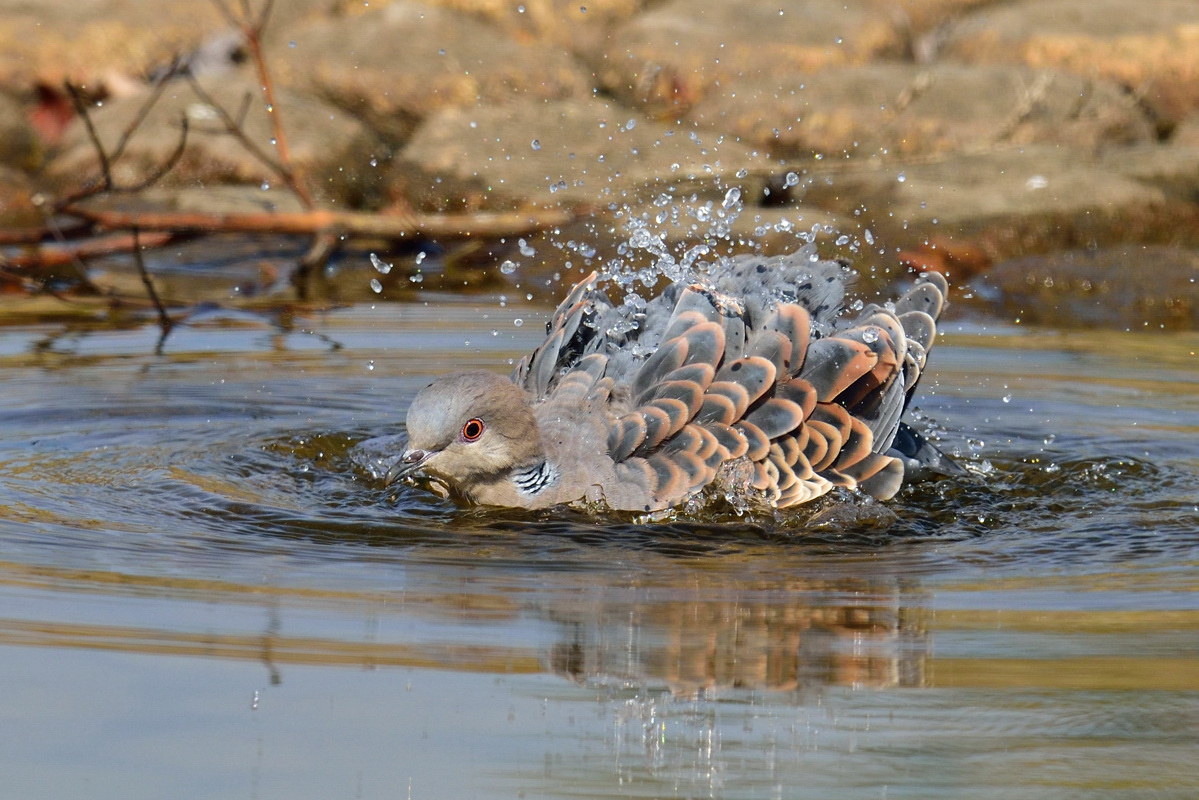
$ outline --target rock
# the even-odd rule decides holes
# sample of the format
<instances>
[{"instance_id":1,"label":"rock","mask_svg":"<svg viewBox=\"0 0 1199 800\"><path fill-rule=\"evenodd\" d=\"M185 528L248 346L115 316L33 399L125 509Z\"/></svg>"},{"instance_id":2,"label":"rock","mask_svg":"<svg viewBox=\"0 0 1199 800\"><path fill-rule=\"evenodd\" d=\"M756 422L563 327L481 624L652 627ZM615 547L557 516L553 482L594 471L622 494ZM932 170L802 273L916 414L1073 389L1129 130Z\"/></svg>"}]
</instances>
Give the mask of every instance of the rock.
<instances>
[{"instance_id":1,"label":"rock","mask_svg":"<svg viewBox=\"0 0 1199 800\"><path fill-rule=\"evenodd\" d=\"M688 126L658 124L613 104L596 100L547 102L529 100L498 106L442 110L421 125L401 154L392 172L404 183L413 207L426 208L429 202L411 176L425 175L424 189L432 198L444 195L447 185L482 198L478 207L555 206L565 204L635 205L653 198L670 185L676 198L691 194L720 201L730 186L741 185L747 197L759 192L761 183L735 177L738 171L768 172L772 165L743 146L713 134L698 134Z\"/></svg>"},{"instance_id":2,"label":"rock","mask_svg":"<svg viewBox=\"0 0 1199 800\"><path fill-rule=\"evenodd\" d=\"M1172 143L1168 145L1152 144L1116 149L1103 153L1097 161L1096 167L1105 172L1129 178L1162 191L1167 197L1180 202L1193 203L1199 202L1199 142L1191 146L1180 143ZM1199 236L1199 230L1192 235Z\"/></svg>"},{"instance_id":3,"label":"rock","mask_svg":"<svg viewBox=\"0 0 1199 800\"><path fill-rule=\"evenodd\" d=\"M993 2L995 0L875 0L875 6L878 14L887 14L902 21L903 26L914 35L926 34L958 18L966 12Z\"/></svg>"},{"instance_id":4,"label":"rock","mask_svg":"<svg viewBox=\"0 0 1199 800\"><path fill-rule=\"evenodd\" d=\"M32 173L41 167L44 157L44 149L37 135L29 122L23 106L10 97L0 94L0 165L5 165Z\"/></svg>"},{"instance_id":5,"label":"rock","mask_svg":"<svg viewBox=\"0 0 1199 800\"><path fill-rule=\"evenodd\" d=\"M173 57L196 50L210 37L224 32L230 27L214 3L191 0L90 0L86 2L30 2L26 0L0 0L0 87L23 94L37 85L60 87L65 78L88 88L94 96L118 94L154 69L168 64ZM327 4L327 0L290 0L275 4L271 25L309 13Z\"/></svg>"},{"instance_id":6,"label":"rock","mask_svg":"<svg viewBox=\"0 0 1199 800\"><path fill-rule=\"evenodd\" d=\"M1170 140L1171 144L1178 147L1194 148L1199 146L1199 111L1185 117L1175 130Z\"/></svg>"},{"instance_id":7,"label":"rock","mask_svg":"<svg viewBox=\"0 0 1199 800\"><path fill-rule=\"evenodd\" d=\"M1199 9L1193 0L1022 0L989 6L966 17L945 42L941 57L973 63L1021 63L1037 68L1052 68L1113 80L1135 94L1156 115L1162 134L1168 133L1186 114L1199 108Z\"/></svg>"},{"instance_id":8,"label":"rock","mask_svg":"<svg viewBox=\"0 0 1199 800\"><path fill-rule=\"evenodd\" d=\"M575 53L592 53L602 45L609 28L633 17L648 4L648 0L525 0L519 4L506 0L426 0L426 4L463 13L483 20L519 42L552 44ZM360 0L339 0L335 8L339 14L354 15L385 7L401 0L374 0L368 6Z\"/></svg>"},{"instance_id":9,"label":"rock","mask_svg":"<svg viewBox=\"0 0 1199 800\"><path fill-rule=\"evenodd\" d=\"M651 113L665 113L688 108L711 94L732 94L743 80L790 79L797 73L861 63L880 56L899 56L906 50L906 37L889 15L879 14L868 0L781 0L777 3L731 3L726 0L674 0L637 17L614 32L602 58L595 65L601 84L626 104L642 106Z\"/></svg>"},{"instance_id":10,"label":"rock","mask_svg":"<svg viewBox=\"0 0 1199 800\"><path fill-rule=\"evenodd\" d=\"M131 139L122 157L113 165L113 176L118 185L132 185L142 181L168 159L179 141L181 117L186 115L191 129L182 158L162 180L163 186L193 186L197 184L276 184L282 182L238 141L226 133L214 110L201 101L186 82L179 81L163 94ZM372 193L382 171L370 166L370 159L381 147L376 138L356 119L316 99L283 89L275 95L294 163L316 197L329 202L358 204L363 196ZM213 80L206 83L206 90L234 116L247 96L252 98L244 125L247 136L273 158L278 157L270 142L273 135L256 80L247 75L233 80ZM81 122L75 122L66 135L62 154L48 165L48 174L61 183L77 183L87 176L98 175L97 157ZM143 96L109 101L91 115L99 137L110 151L142 106Z\"/></svg>"},{"instance_id":11,"label":"rock","mask_svg":"<svg viewBox=\"0 0 1199 800\"><path fill-rule=\"evenodd\" d=\"M115 194L87 199L84 203L89 209L115 211L198 213L296 213L304 210L299 200L289 190L276 186L264 191L258 186L240 185L204 186L161 187L156 186L132 194Z\"/></svg>"},{"instance_id":12,"label":"rock","mask_svg":"<svg viewBox=\"0 0 1199 800\"><path fill-rule=\"evenodd\" d=\"M894 247L912 248L931 235L976 241L988 257L998 260L1053 250L1131 241L1158 242L1199 239L1199 207L1136 174L1131 165L1122 173L1113 167L1118 157L1085 158L1056 146L1042 145L949 157L940 161L826 172L805 176L803 201L846 214L857 212L876 234Z\"/></svg>"},{"instance_id":13,"label":"rock","mask_svg":"<svg viewBox=\"0 0 1199 800\"><path fill-rule=\"evenodd\" d=\"M1085 249L1012 260L995 265L984 278L975 280L976 294L988 299L973 303L1009 319L1017 319L1022 323L1060 327L1112 327L1136 330L1199 329L1199 250L1168 246L1127 245L1108 249Z\"/></svg>"},{"instance_id":14,"label":"rock","mask_svg":"<svg viewBox=\"0 0 1199 800\"><path fill-rule=\"evenodd\" d=\"M394 141L403 142L423 117L441 109L525 99L550 100L590 95L591 82L569 55L558 48L524 46L478 20L445 9L408 2L394 2L380 10L330 21L322 20L297 25L278 33L268 51L269 61L283 84L321 97L362 119Z\"/></svg>"},{"instance_id":15,"label":"rock","mask_svg":"<svg viewBox=\"0 0 1199 800\"><path fill-rule=\"evenodd\" d=\"M937 155L957 151L974 151L1002 144L1061 143L1088 150L1107 145L1152 141L1153 127L1132 98L1113 84L1058 72L1019 67L946 65L873 64L859 67L831 68L815 74L740 81L736 92L715 94L699 102L686 117L694 122L734 134L780 158L885 154L892 156Z\"/></svg>"}]
</instances>

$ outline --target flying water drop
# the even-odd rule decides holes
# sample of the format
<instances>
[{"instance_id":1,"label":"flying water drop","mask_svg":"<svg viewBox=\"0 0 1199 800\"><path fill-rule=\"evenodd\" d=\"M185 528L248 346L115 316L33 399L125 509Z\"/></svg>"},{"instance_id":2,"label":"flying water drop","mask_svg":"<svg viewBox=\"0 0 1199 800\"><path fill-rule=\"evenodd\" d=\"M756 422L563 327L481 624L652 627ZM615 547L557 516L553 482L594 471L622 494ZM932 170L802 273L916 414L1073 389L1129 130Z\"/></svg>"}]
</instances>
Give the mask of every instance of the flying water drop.
<instances>
[{"instance_id":1,"label":"flying water drop","mask_svg":"<svg viewBox=\"0 0 1199 800\"><path fill-rule=\"evenodd\" d=\"M373 251L369 256L372 266L381 274L385 275L389 274L392 269L393 265L380 259Z\"/></svg>"}]
</instances>

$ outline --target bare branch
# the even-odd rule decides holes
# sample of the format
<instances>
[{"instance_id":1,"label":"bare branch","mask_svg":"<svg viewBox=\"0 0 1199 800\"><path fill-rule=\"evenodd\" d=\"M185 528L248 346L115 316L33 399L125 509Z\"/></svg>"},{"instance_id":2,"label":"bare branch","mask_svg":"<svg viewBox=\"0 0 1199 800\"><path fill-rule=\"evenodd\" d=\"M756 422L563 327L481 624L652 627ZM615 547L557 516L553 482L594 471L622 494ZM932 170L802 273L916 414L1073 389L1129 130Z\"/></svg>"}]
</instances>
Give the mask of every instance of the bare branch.
<instances>
[{"instance_id":1,"label":"bare branch","mask_svg":"<svg viewBox=\"0 0 1199 800\"><path fill-rule=\"evenodd\" d=\"M311 234L337 229L352 237L375 237L396 240L414 238L464 238L510 236L567 224L576 218L576 211L546 209L523 212L393 216L321 209L298 212L240 212L218 213L194 212L132 212L72 206L68 212L108 229L126 229L137 227L146 230L185 232L215 232Z\"/></svg>"},{"instance_id":2,"label":"bare branch","mask_svg":"<svg viewBox=\"0 0 1199 800\"><path fill-rule=\"evenodd\" d=\"M307 300L310 292L309 280L311 275L318 274L327 264L329 260L341 244L342 236L340 228L330 227L316 233L310 248L300 260L292 277L292 283L295 288L300 299Z\"/></svg>"},{"instance_id":3,"label":"bare branch","mask_svg":"<svg viewBox=\"0 0 1199 800\"><path fill-rule=\"evenodd\" d=\"M176 54L165 72L156 81L150 94L139 109L135 117L122 133L110 156L111 163L115 163L122 155L131 137L146 119L150 112L161 96L168 82L177 75L182 62L181 57Z\"/></svg>"},{"instance_id":4,"label":"bare branch","mask_svg":"<svg viewBox=\"0 0 1199 800\"><path fill-rule=\"evenodd\" d=\"M242 100L240 108L234 118L238 127L240 128L244 127L245 120L247 116L253 100L253 96L250 92L246 92Z\"/></svg>"},{"instance_id":5,"label":"bare branch","mask_svg":"<svg viewBox=\"0 0 1199 800\"><path fill-rule=\"evenodd\" d=\"M109 192L136 192L157 182L177 163L182 154L187 135L187 125L185 119L180 141L174 153L146 179L132 186L126 187L117 186L112 173L113 166L124 153L130 139L143 123L161 96L169 79L178 73L180 59L176 55L168 69L156 82L150 94L140 107L134 118L122 132L116 146L110 154L106 149L100 139L92 121L86 100L78 89L68 82L64 84L100 161L101 178L90 180L79 189L66 195L55 204L55 210L61 210L85 198Z\"/></svg>"},{"instance_id":6,"label":"bare branch","mask_svg":"<svg viewBox=\"0 0 1199 800\"><path fill-rule=\"evenodd\" d=\"M163 246L177 237L171 232L161 232L153 231L138 239L125 234L103 235L78 241L62 241L55 245L44 245L34 249L0 258L6 268L24 273L35 272L39 270L59 268L73 264L82 271L84 267L83 260L116 254L127 253L136 247L144 248Z\"/></svg>"},{"instance_id":7,"label":"bare branch","mask_svg":"<svg viewBox=\"0 0 1199 800\"><path fill-rule=\"evenodd\" d=\"M242 22L227 4L224 0L212 0L212 3L231 26L239 28L244 27Z\"/></svg>"},{"instance_id":8,"label":"bare branch","mask_svg":"<svg viewBox=\"0 0 1199 800\"><path fill-rule=\"evenodd\" d=\"M225 128L224 132L235 137L250 154L278 176L287 181L287 176L283 165L276 161L253 141L249 138L244 129L233 116L206 91L192 75L188 74L186 77L192 89L199 99L214 110L221 119Z\"/></svg>"},{"instance_id":9,"label":"bare branch","mask_svg":"<svg viewBox=\"0 0 1199 800\"><path fill-rule=\"evenodd\" d=\"M49 224L38 226L0 229L0 246L9 245L23 245L40 243L53 234ZM73 219L64 221L56 226L57 230L66 235L77 235L85 233L90 229L90 223L84 220L77 220Z\"/></svg>"},{"instance_id":10,"label":"bare branch","mask_svg":"<svg viewBox=\"0 0 1199 800\"><path fill-rule=\"evenodd\" d=\"M106 191L112 188L113 182L111 171L111 162L108 154L99 138L98 134L91 120L86 101L79 89L68 81L64 81L64 87L71 98L76 111L83 123L88 136L96 151L100 161L102 177L102 187L99 191Z\"/></svg>"},{"instance_id":11,"label":"bare branch","mask_svg":"<svg viewBox=\"0 0 1199 800\"><path fill-rule=\"evenodd\" d=\"M254 34L255 39L259 38L266 26L273 10L274 0L265 0L258 17L253 26ZM243 0L246 6L248 17L248 0Z\"/></svg>"},{"instance_id":12,"label":"bare branch","mask_svg":"<svg viewBox=\"0 0 1199 800\"><path fill-rule=\"evenodd\" d=\"M127 193L140 191L149 187L161 180L178 162L185 151L189 129L188 119L185 115L181 115L180 122L180 137L174 150L168 158L139 183L125 187L114 187L114 191Z\"/></svg>"},{"instance_id":13,"label":"bare branch","mask_svg":"<svg viewBox=\"0 0 1199 800\"><path fill-rule=\"evenodd\" d=\"M306 208L311 209L315 207L312 197L302 182L292 161L287 136L282 120L281 111L276 101L273 84L262 47L260 35L261 28L265 23L272 5L271 0L267 0L258 27L245 30L247 41L263 91L267 112L270 119L275 146L279 156L279 161L285 168L283 175L289 186Z\"/></svg>"},{"instance_id":14,"label":"bare branch","mask_svg":"<svg viewBox=\"0 0 1199 800\"><path fill-rule=\"evenodd\" d=\"M248 141L242 129L246 108L235 118L209 99L200 98L218 110L230 132L259 160L274 172L288 187L307 210L315 209L315 203L292 160L281 111L277 103L273 83L262 47L261 35L269 20L274 4L273 0L265 0L256 19L254 19L249 0L239 0L241 15L235 14L226 0L212 0L222 15L242 32L254 63L271 127L273 142L278 156L278 160L267 158L259 148ZM198 85L192 80L193 89Z\"/></svg>"}]
</instances>

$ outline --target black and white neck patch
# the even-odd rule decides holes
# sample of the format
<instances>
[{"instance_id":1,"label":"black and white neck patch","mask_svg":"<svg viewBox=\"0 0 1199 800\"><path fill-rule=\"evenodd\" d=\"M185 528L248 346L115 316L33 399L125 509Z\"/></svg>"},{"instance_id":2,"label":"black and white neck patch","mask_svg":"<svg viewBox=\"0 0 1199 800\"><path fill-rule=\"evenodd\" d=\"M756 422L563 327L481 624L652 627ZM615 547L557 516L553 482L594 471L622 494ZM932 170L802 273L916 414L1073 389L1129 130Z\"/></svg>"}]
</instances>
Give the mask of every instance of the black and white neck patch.
<instances>
[{"instance_id":1,"label":"black and white neck patch","mask_svg":"<svg viewBox=\"0 0 1199 800\"><path fill-rule=\"evenodd\" d=\"M522 495L531 496L539 493L556 482L559 476L558 470L547 461L542 461L524 469L514 472L512 478L517 489Z\"/></svg>"}]
</instances>

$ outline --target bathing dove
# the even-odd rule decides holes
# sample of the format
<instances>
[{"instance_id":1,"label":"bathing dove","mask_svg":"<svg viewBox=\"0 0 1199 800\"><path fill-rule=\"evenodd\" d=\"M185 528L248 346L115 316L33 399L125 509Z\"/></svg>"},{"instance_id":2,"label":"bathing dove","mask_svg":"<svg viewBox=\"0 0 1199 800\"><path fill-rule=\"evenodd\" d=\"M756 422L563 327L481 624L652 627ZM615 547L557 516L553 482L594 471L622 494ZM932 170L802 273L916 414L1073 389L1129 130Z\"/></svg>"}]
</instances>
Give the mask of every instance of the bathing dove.
<instances>
[{"instance_id":1,"label":"bathing dove","mask_svg":"<svg viewBox=\"0 0 1199 800\"><path fill-rule=\"evenodd\" d=\"M673 283L648 303L612 304L592 274L575 286L547 323L547 340L521 361L510 379L488 372L464 372L441 377L419 392L407 412L408 447L385 477L388 484L419 472L461 499L480 504L534 509L583 500L616 510L655 511L681 504L710 486L778 508L811 501L838 485L887 500L901 488L906 463L920 462L951 471L961 469L900 420L926 363L949 286L939 273L927 273L892 306L866 305L852 322L840 321L847 269L840 262L818 260L811 245L784 257L738 256L718 263L693 284Z\"/></svg>"}]
</instances>

